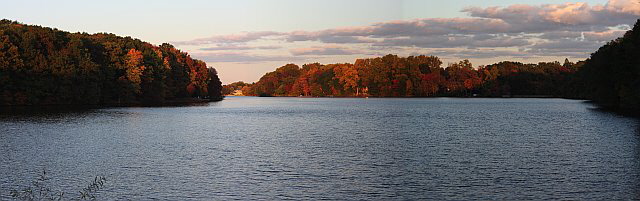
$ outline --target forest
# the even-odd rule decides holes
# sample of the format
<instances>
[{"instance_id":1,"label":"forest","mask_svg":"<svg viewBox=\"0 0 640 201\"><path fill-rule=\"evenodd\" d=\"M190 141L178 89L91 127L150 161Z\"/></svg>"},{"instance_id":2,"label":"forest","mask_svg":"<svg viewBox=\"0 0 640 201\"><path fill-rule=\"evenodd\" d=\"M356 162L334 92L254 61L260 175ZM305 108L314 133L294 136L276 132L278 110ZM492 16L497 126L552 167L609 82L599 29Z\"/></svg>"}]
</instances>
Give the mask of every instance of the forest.
<instances>
[{"instance_id":1,"label":"forest","mask_svg":"<svg viewBox=\"0 0 640 201\"><path fill-rule=\"evenodd\" d=\"M221 100L222 85L215 69L207 66L205 62L190 57L188 53L179 50L167 43L158 46L129 37L122 37L106 33L89 34L85 33L70 33L56 29L22 24L14 21L2 20L0 24L0 105L153 105L182 100Z\"/></svg>"},{"instance_id":2,"label":"forest","mask_svg":"<svg viewBox=\"0 0 640 201\"><path fill-rule=\"evenodd\" d=\"M399 57L395 55L387 55L382 57L356 60L354 64L347 63L322 65L318 63L306 64L301 67L293 64L288 64L266 74L255 84L234 83L223 87L225 92L236 89L242 89L245 94L260 96L302 96L325 97L346 97L363 96L386 97L421 97L444 96L467 97L475 96L488 97L539 96L557 97L567 95L578 96L576 85L568 84L575 82L575 73L584 63L573 63L567 60L562 64L558 62L531 64L526 64L515 62L504 62L476 68L467 60L449 64L442 68L442 62L437 56L419 56Z\"/></svg>"},{"instance_id":3,"label":"forest","mask_svg":"<svg viewBox=\"0 0 640 201\"><path fill-rule=\"evenodd\" d=\"M535 64L526 64L518 62L506 61L484 66L475 67L467 60L451 63L443 67L443 62L436 56L419 56L399 57L394 54L376 58L358 59L353 63L329 64L325 65L317 63L305 64L301 67L294 64L288 64L264 75L255 83L236 82L223 86L223 91L227 94L235 90L242 90L245 95L260 96L299 96L322 97L437 97L445 96L450 97L551 97L585 99L591 100L606 108L631 113L640 114L640 19L633 28L622 37L609 42L594 53L587 60L574 63L567 59L563 62L543 62Z\"/></svg>"}]
</instances>

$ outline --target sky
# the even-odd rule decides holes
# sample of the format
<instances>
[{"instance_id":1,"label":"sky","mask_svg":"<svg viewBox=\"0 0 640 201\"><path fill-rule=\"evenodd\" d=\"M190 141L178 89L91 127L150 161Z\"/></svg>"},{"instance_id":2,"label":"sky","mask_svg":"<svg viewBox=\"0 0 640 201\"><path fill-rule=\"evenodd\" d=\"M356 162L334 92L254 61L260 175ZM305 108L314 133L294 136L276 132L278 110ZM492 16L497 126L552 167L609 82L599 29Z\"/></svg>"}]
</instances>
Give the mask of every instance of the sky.
<instances>
[{"instance_id":1,"label":"sky","mask_svg":"<svg viewBox=\"0 0 640 201\"><path fill-rule=\"evenodd\" d=\"M288 63L302 64L318 62L323 63L352 63L358 58L368 58L392 54L401 56L420 55L436 55L446 63L468 59L475 65L486 65L506 60L526 62L562 61L566 58L576 61L585 59L601 45L624 34L640 17L640 2L636 0L593 0L583 1L537 0L520 1L508 0L270 0L239 0L217 1L196 0L166 1L119 0L103 1L70 0L50 1L24 0L20 1L3 0L0 17L25 23L57 28L65 31L94 33L105 32L137 38L158 45L167 42L216 68L222 81L226 84L237 81L253 82L258 80L262 75Z\"/></svg>"}]
</instances>

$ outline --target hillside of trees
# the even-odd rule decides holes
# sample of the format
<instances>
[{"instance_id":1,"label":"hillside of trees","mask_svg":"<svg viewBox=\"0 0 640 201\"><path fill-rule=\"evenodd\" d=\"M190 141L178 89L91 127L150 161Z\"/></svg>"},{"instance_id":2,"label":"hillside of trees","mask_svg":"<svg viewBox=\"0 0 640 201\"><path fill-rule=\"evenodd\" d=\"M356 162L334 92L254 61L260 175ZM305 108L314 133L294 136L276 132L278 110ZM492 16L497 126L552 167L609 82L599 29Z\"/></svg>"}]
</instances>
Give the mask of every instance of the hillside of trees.
<instances>
[{"instance_id":1,"label":"hillside of trees","mask_svg":"<svg viewBox=\"0 0 640 201\"><path fill-rule=\"evenodd\" d=\"M640 20L638 20L633 29L629 31L622 37L612 41L600 48L587 59L584 66L579 73L581 77L585 80L584 96L608 108L632 114L640 114Z\"/></svg>"},{"instance_id":2,"label":"hillside of trees","mask_svg":"<svg viewBox=\"0 0 640 201\"><path fill-rule=\"evenodd\" d=\"M449 64L444 68L440 59L435 56L421 56L399 57L395 55L387 55L383 57L356 60L354 64L347 63L323 65L318 63L306 64L301 67L293 64L288 64L266 74L256 83L243 86L243 92L248 95L265 96L294 96L337 97L369 96L380 97L421 97L444 96L467 97L475 96L488 97L509 97L528 96L551 97L569 96L574 97L580 96L575 75L583 63L572 63L567 60L563 63L556 62L532 64L526 64L515 62L504 62L476 68L467 60Z\"/></svg>"},{"instance_id":3,"label":"hillside of trees","mask_svg":"<svg viewBox=\"0 0 640 201\"><path fill-rule=\"evenodd\" d=\"M113 34L101 33L96 34L72 33L44 27L27 25L3 19L0 23L0 105L99 105L160 104L177 100L204 98L212 100L222 100L221 83L214 68L208 68L205 62L193 59L187 54L166 43L159 46L128 37L120 37Z\"/></svg>"}]
</instances>

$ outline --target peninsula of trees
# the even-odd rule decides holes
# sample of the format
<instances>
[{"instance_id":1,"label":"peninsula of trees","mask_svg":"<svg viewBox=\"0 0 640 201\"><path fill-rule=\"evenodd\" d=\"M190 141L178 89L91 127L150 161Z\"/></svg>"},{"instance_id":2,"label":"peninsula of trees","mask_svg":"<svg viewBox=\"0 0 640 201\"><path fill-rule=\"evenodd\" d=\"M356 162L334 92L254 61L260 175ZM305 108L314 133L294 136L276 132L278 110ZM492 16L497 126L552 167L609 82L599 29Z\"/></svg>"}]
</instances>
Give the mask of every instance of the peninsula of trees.
<instances>
[{"instance_id":1,"label":"peninsula of trees","mask_svg":"<svg viewBox=\"0 0 640 201\"><path fill-rule=\"evenodd\" d=\"M113 34L101 33L96 34L78 33L71 33L50 28L22 24L14 21L2 20L0 24L0 105L155 105L170 102L192 100L221 100L221 83L214 68L208 68L205 62L193 59L187 54L166 43L158 46L129 37L120 37Z\"/></svg>"},{"instance_id":2,"label":"peninsula of trees","mask_svg":"<svg viewBox=\"0 0 640 201\"><path fill-rule=\"evenodd\" d=\"M419 56L399 57L394 54L376 58L358 59L353 63L331 64L325 65L317 63L306 64L301 67L294 64L288 64L264 75L255 83L236 82L223 87L223 92L227 94L240 89L245 95L260 96L301 96L324 97L352 97L363 96L386 97L427 97L442 96L465 97L554 97L588 99L608 108L629 113L640 114L640 19L634 27L622 37L610 42L591 55L589 59L575 63L566 60L562 63L558 62L544 62L536 64L529 64L507 61L485 66L475 67L467 60L442 66L442 62L437 56Z\"/></svg>"},{"instance_id":3,"label":"peninsula of trees","mask_svg":"<svg viewBox=\"0 0 640 201\"><path fill-rule=\"evenodd\" d=\"M234 83L224 87L237 89L237 85L244 88L243 92L248 95L265 96L302 96L325 97L346 97L363 96L386 97L421 97L444 96L466 97L471 96L496 97L511 96L557 96L576 93L574 86L565 84L571 82L575 73L582 63L575 64L567 61L563 64L557 62L533 64L524 64L516 62L503 62L491 65L474 68L468 60L452 63L443 69L441 60L435 56L421 56L399 57L395 55L387 55L383 57L364 59L359 59L353 64L348 63L323 65L318 63L306 64L301 68L293 64L287 64L263 76L257 83L249 85L245 83ZM222 91L229 92L229 88Z\"/></svg>"}]
</instances>

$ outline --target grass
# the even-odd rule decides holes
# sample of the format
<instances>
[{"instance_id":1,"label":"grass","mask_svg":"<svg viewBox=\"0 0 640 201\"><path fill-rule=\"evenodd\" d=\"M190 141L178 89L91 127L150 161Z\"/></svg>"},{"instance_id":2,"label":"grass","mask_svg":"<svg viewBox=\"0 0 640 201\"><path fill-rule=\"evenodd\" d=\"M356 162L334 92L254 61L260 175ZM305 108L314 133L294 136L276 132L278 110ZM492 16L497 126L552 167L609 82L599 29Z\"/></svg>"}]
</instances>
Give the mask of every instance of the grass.
<instances>
[{"instance_id":1,"label":"grass","mask_svg":"<svg viewBox=\"0 0 640 201\"><path fill-rule=\"evenodd\" d=\"M103 187L106 181L107 181L105 177L100 176L96 176L93 181L89 183L86 187L82 188L74 197L73 194L51 189L49 182L50 179L47 175L47 171L43 169L43 170L33 182L27 187L23 189L19 190L12 190L10 193L11 197L17 200L34 201L46 200L48 201L71 200L96 200L95 193ZM66 196L71 195L73 196Z\"/></svg>"}]
</instances>

